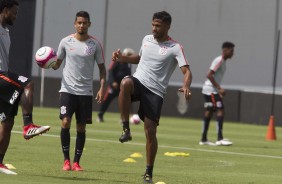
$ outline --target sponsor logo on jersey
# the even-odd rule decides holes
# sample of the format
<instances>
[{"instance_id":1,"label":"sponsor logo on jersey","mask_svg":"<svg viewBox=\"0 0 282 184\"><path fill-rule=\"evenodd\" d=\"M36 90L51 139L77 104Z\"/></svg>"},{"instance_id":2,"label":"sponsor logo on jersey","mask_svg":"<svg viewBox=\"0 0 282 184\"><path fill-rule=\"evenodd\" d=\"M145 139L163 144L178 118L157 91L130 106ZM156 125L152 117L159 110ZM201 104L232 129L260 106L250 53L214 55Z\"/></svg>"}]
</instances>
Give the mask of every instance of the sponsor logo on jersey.
<instances>
[{"instance_id":1,"label":"sponsor logo on jersey","mask_svg":"<svg viewBox=\"0 0 282 184\"><path fill-rule=\"evenodd\" d=\"M146 41L152 42L153 40L154 42L154 37L152 36L148 36L146 39Z\"/></svg>"},{"instance_id":2,"label":"sponsor logo on jersey","mask_svg":"<svg viewBox=\"0 0 282 184\"><path fill-rule=\"evenodd\" d=\"M74 37L70 37L67 39L67 43L68 42L74 43L76 41L72 38Z\"/></svg>"},{"instance_id":3,"label":"sponsor logo on jersey","mask_svg":"<svg viewBox=\"0 0 282 184\"><path fill-rule=\"evenodd\" d=\"M14 104L14 103L18 97L19 96L19 92L15 90L15 91L12 96L12 97L9 101L10 104Z\"/></svg>"}]
</instances>

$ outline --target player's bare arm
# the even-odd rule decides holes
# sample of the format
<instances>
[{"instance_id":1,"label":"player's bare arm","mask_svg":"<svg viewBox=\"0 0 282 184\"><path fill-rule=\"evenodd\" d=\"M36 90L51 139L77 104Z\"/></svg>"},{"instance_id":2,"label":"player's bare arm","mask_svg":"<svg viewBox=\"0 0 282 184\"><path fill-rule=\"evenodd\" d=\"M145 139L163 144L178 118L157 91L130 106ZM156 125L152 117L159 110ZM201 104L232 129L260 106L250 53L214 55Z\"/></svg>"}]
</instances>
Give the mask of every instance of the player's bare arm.
<instances>
[{"instance_id":1,"label":"player's bare arm","mask_svg":"<svg viewBox=\"0 0 282 184\"><path fill-rule=\"evenodd\" d=\"M137 54L133 54L129 56L122 55L121 51L120 50L119 48L118 50L113 52L112 56L112 60L115 62L124 62L132 64L138 64L140 60L140 56Z\"/></svg>"},{"instance_id":2,"label":"player's bare arm","mask_svg":"<svg viewBox=\"0 0 282 184\"><path fill-rule=\"evenodd\" d=\"M216 89L218 89L218 91L221 97L225 96L225 90L222 88L221 87L215 80L214 77L214 73L216 73L212 70L208 70L210 71L208 72L207 77L211 82Z\"/></svg>"},{"instance_id":3,"label":"player's bare arm","mask_svg":"<svg viewBox=\"0 0 282 184\"><path fill-rule=\"evenodd\" d=\"M58 69L63 61L64 60L58 59L57 59L56 63L51 67L55 70L57 70Z\"/></svg>"},{"instance_id":4,"label":"player's bare arm","mask_svg":"<svg viewBox=\"0 0 282 184\"><path fill-rule=\"evenodd\" d=\"M104 95L104 90L106 78L106 69L104 63L100 64L98 64L100 75L100 88L97 94L95 99L96 99L98 104L100 104L102 102Z\"/></svg>"},{"instance_id":5,"label":"player's bare arm","mask_svg":"<svg viewBox=\"0 0 282 184\"><path fill-rule=\"evenodd\" d=\"M191 99L192 95L192 94L189 88L190 88L190 87L192 80L192 74L189 66L187 65L184 66L183 67L182 65L181 70L184 75L184 78L183 87L178 90L183 93L186 99L187 100Z\"/></svg>"}]
</instances>

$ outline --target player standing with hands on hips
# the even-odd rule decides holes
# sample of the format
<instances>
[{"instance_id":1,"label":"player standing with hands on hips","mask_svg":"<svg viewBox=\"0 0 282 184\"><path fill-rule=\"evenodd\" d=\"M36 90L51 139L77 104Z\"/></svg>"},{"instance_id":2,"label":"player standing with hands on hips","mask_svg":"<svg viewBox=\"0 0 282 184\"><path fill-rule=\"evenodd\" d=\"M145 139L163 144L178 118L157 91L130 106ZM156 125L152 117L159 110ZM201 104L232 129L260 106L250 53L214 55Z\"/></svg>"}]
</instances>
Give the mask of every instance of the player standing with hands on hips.
<instances>
[{"instance_id":1,"label":"player standing with hands on hips","mask_svg":"<svg viewBox=\"0 0 282 184\"><path fill-rule=\"evenodd\" d=\"M147 164L145 173L143 177L145 183L152 183L153 171L154 163L158 147L158 143L156 135L157 129L159 122L163 100L169 80L177 65L181 70L184 76L183 82L183 86L178 90L184 93L183 94L188 101L191 96L191 92L189 88L192 80L192 74L190 70L188 62L184 54L182 46L168 35L171 23L171 18L170 14L164 11L154 13L152 20L152 35L148 35L143 38L142 44L139 55L135 54L130 56L126 56L122 55L119 49L113 53L113 61L119 62L127 62L133 64L138 64L136 71L131 77L125 77L122 81L120 86L119 103L119 108L123 125L123 132L119 140L122 143L132 140L129 124L129 116L131 104L132 101L140 101L138 113L140 117L144 122L144 129L146 137L146 160Z\"/></svg>"},{"instance_id":2,"label":"player standing with hands on hips","mask_svg":"<svg viewBox=\"0 0 282 184\"><path fill-rule=\"evenodd\" d=\"M88 29L91 25L89 13L85 11L79 11L76 15L74 25L76 32L62 39L59 45L57 53L57 61L53 68L55 70L59 68L63 60L65 59L65 66L63 70L63 77L61 82L60 97L60 118L62 121L61 135L61 144L64 157L64 163L63 170L69 171L67 170L81 171L83 170L79 163L84 147L86 136L86 124L92 124L92 108L93 86L93 74L95 61L98 65L100 74L100 87L96 96L97 103L101 103L104 95L104 86L106 78L106 72L103 52L101 44L93 37L88 34ZM76 119L76 127L77 133L76 140L75 153L72 168L70 162L70 157L69 153L70 147L70 129L72 117L75 112Z\"/></svg>"},{"instance_id":3,"label":"player standing with hands on hips","mask_svg":"<svg viewBox=\"0 0 282 184\"><path fill-rule=\"evenodd\" d=\"M7 174L17 174L14 172L9 170L3 163L4 157L9 145L11 135L11 131L13 127L14 123L14 118L17 114L18 110L18 105L20 102L22 109L24 126L23 135L25 139L29 139L40 134L44 133L51 128L48 126L38 126L33 123L32 115L33 109L33 95L34 85L32 81L28 78L15 73L9 70L9 51L11 43L10 39L9 30L7 26L12 26L14 21L16 20L19 7L19 4L17 0L1 0L0 3L0 119L1 123L0 128L0 172Z\"/></svg>"},{"instance_id":4,"label":"player standing with hands on hips","mask_svg":"<svg viewBox=\"0 0 282 184\"><path fill-rule=\"evenodd\" d=\"M205 109L203 121L203 125L201 141L198 143L201 145L221 145L225 146L232 145L232 142L223 138L223 134L224 108L223 102L222 100L225 95L225 91L220 85L224 75L226 68L226 60L231 59L234 53L234 49L235 45L230 42L224 42L222 45L222 54L213 60L207 75L207 78L203 86L202 92L204 96L205 100L204 105ZM215 144L211 142L207 139L207 135L211 118L214 111L216 111L217 129L217 140Z\"/></svg>"}]
</instances>

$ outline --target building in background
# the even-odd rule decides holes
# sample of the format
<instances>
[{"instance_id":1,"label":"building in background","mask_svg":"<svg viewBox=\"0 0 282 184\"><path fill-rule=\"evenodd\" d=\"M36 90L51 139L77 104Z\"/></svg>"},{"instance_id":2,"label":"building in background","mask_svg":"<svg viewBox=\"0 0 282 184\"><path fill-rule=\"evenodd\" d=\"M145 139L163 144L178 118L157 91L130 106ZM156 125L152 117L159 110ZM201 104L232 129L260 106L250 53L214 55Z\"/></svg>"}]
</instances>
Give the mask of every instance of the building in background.
<instances>
[{"instance_id":1,"label":"building in background","mask_svg":"<svg viewBox=\"0 0 282 184\"><path fill-rule=\"evenodd\" d=\"M205 80L206 70L214 56L221 49L217 46L224 41L233 41L236 45L236 51L232 62L226 64L230 66L223 84L229 94L224 103L231 103L232 109L226 109L226 119L231 120L259 124L267 124L271 109L271 98L273 74L275 45L275 36L276 30L281 28L282 19L277 19L281 15L278 11L281 6L278 0L239 0L235 1L227 0L200 1L196 0L177 0L173 1L165 0L85 0L81 1L71 0L21 0L20 18L11 30L11 39L21 40L13 43L18 43L11 46L11 64L12 69L28 76L32 76L36 83L35 104L51 107L58 106L57 102L58 92L60 84L61 72L55 72L51 70L41 70L33 60L33 55L40 46L48 45L57 49L61 36L73 33L74 12L85 10L90 13L92 24L89 33L95 33L97 38L103 42L106 61L110 60L112 51L116 48L131 47L137 51L141 48L139 44L144 34L150 34L147 20L151 19L152 13L161 10L169 11L173 18L171 36L183 44L193 73L193 98L189 106L189 111L182 115L172 105L177 106L177 98L176 90L182 81L182 76L177 73L173 73L162 113L169 116L181 116L201 118L202 106L200 88ZM282 70L281 57L279 57L277 72L277 93L274 111L277 120L282 119L282 115L278 114L282 99L282 76ZM117 112L117 105L113 105L109 110ZM98 75L94 76L94 82L97 82ZM98 106L94 103L94 109L98 111ZM281 48L278 53L281 55Z\"/></svg>"}]
</instances>

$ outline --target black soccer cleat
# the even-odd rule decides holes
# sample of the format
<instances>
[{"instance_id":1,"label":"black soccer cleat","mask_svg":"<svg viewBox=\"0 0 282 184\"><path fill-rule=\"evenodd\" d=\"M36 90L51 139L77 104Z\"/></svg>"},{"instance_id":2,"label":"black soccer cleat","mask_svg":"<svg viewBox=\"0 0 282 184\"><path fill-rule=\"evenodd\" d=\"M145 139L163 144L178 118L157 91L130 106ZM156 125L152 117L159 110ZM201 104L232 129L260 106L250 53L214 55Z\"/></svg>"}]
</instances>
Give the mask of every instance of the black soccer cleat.
<instances>
[{"instance_id":1,"label":"black soccer cleat","mask_svg":"<svg viewBox=\"0 0 282 184\"><path fill-rule=\"evenodd\" d=\"M132 140L132 138L131 134L129 130L125 129L126 130L123 130L121 137L120 136L119 140L121 143L127 142Z\"/></svg>"},{"instance_id":2,"label":"black soccer cleat","mask_svg":"<svg viewBox=\"0 0 282 184\"><path fill-rule=\"evenodd\" d=\"M143 179L144 183L153 183L152 176L146 173L143 175Z\"/></svg>"}]
</instances>

